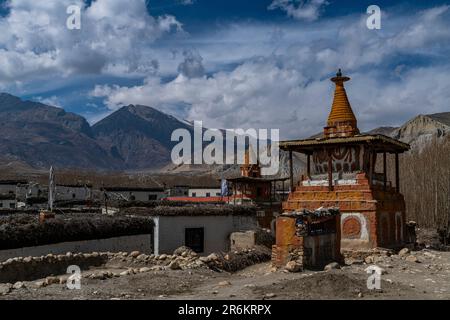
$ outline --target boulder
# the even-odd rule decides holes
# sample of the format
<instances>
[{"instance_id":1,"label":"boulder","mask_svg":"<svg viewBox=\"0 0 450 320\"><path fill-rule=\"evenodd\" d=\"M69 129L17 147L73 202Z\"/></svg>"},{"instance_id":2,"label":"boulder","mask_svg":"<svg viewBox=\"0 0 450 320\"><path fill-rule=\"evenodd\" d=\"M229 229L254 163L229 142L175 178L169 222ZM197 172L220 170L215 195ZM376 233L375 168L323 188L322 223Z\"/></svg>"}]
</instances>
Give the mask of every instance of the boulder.
<instances>
[{"instance_id":1,"label":"boulder","mask_svg":"<svg viewBox=\"0 0 450 320\"><path fill-rule=\"evenodd\" d=\"M408 248L405 248L401 249L398 253L399 256L405 256L410 253L410 250Z\"/></svg>"},{"instance_id":2,"label":"boulder","mask_svg":"<svg viewBox=\"0 0 450 320\"><path fill-rule=\"evenodd\" d=\"M138 251L132 251L129 255L130 257L135 258L139 256L140 254L140 252Z\"/></svg>"},{"instance_id":3,"label":"boulder","mask_svg":"<svg viewBox=\"0 0 450 320\"><path fill-rule=\"evenodd\" d=\"M148 267L142 267L144 268L140 268L139 271L141 273L149 272L151 269Z\"/></svg>"},{"instance_id":4,"label":"boulder","mask_svg":"<svg viewBox=\"0 0 450 320\"><path fill-rule=\"evenodd\" d=\"M328 264L324 267L324 271L329 271L337 269L340 269L340 267L339 263L335 262L333 262Z\"/></svg>"},{"instance_id":5,"label":"boulder","mask_svg":"<svg viewBox=\"0 0 450 320\"><path fill-rule=\"evenodd\" d=\"M418 258L414 255L408 255L405 259L406 261L411 262L419 263L420 262Z\"/></svg>"},{"instance_id":6,"label":"boulder","mask_svg":"<svg viewBox=\"0 0 450 320\"><path fill-rule=\"evenodd\" d=\"M169 264L169 268L172 270L177 270L181 269L181 267L178 262L179 261L173 261Z\"/></svg>"},{"instance_id":7,"label":"boulder","mask_svg":"<svg viewBox=\"0 0 450 320\"><path fill-rule=\"evenodd\" d=\"M4 284L0 284L0 295L4 295L8 294L11 290L12 289L12 285L8 283Z\"/></svg>"},{"instance_id":8,"label":"boulder","mask_svg":"<svg viewBox=\"0 0 450 320\"><path fill-rule=\"evenodd\" d=\"M285 268L287 271L292 272L299 272L303 269L301 264L300 264L296 261L290 261L286 264Z\"/></svg>"},{"instance_id":9,"label":"boulder","mask_svg":"<svg viewBox=\"0 0 450 320\"><path fill-rule=\"evenodd\" d=\"M24 283L20 281L19 281L15 283L14 284L12 287L12 288L18 290L16 289L20 289L24 287L25 287Z\"/></svg>"}]
</instances>

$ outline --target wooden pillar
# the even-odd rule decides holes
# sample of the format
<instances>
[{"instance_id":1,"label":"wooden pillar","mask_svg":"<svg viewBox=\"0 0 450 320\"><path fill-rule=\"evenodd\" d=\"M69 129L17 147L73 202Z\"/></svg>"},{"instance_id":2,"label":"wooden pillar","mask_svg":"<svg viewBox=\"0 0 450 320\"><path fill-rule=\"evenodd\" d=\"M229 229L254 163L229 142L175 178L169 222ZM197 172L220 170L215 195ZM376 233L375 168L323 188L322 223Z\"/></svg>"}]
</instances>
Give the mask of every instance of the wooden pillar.
<instances>
[{"instance_id":1,"label":"wooden pillar","mask_svg":"<svg viewBox=\"0 0 450 320\"><path fill-rule=\"evenodd\" d=\"M400 187L399 170L399 154L397 153L395 153L395 172L396 190L398 192L400 192Z\"/></svg>"},{"instance_id":2,"label":"wooden pillar","mask_svg":"<svg viewBox=\"0 0 450 320\"><path fill-rule=\"evenodd\" d=\"M309 153L307 156L307 176L309 180L311 177L311 167L310 167L311 165L310 160L311 156Z\"/></svg>"},{"instance_id":3,"label":"wooden pillar","mask_svg":"<svg viewBox=\"0 0 450 320\"><path fill-rule=\"evenodd\" d=\"M383 183L384 189L386 192L387 186L387 156L386 152L383 152Z\"/></svg>"},{"instance_id":4,"label":"wooden pillar","mask_svg":"<svg viewBox=\"0 0 450 320\"><path fill-rule=\"evenodd\" d=\"M293 159L292 152L290 149L289 154L289 162L290 182L291 192L295 191L294 190L294 186L293 171Z\"/></svg>"},{"instance_id":5,"label":"wooden pillar","mask_svg":"<svg viewBox=\"0 0 450 320\"><path fill-rule=\"evenodd\" d=\"M332 191L333 187L333 186L332 177L333 179L332 170L332 153L330 149L328 152L328 173L329 191Z\"/></svg>"}]
</instances>

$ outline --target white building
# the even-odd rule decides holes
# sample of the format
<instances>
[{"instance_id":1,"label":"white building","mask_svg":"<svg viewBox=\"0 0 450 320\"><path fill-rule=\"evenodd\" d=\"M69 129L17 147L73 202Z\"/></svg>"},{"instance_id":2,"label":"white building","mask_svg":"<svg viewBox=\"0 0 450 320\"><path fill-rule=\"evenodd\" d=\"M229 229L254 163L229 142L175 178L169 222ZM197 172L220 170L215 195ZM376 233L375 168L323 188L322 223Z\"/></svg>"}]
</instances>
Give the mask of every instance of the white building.
<instances>
[{"instance_id":1,"label":"white building","mask_svg":"<svg viewBox=\"0 0 450 320\"><path fill-rule=\"evenodd\" d=\"M15 209L17 206L17 201L15 197L15 194L2 194L4 195L0 195L0 209Z\"/></svg>"},{"instance_id":2,"label":"white building","mask_svg":"<svg viewBox=\"0 0 450 320\"><path fill-rule=\"evenodd\" d=\"M221 188L216 186L201 186L197 187L189 187L188 194L189 197L214 197L221 196Z\"/></svg>"},{"instance_id":3,"label":"white building","mask_svg":"<svg viewBox=\"0 0 450 320\"><path fill-rule=\"evenodd\" d=\"M0 180L0 194L16 194L16 190L19 184L27 184L27 181L25 180Z\"/></svg>"},{"instance_id":4,"label":"white building","mask_svg":"<svg viewBox=\"0 0 450 320\"><path fill-rule=\"evenodd\" d=\"M58 185L60 184L56 185L56 191L55 200L88 200L92 198L92 186L90 185Z\"/></svg>"},{"instance_id":5,"label":"white building","mask_svg":"<svg viewBox=\"0 0 450 320\"><path fill-rule=\"evenodd\" d=\"M166 197L167 195L164 188L155 187L151 188L139 187L106 187L105 190L110 200L111 199L133 201L149 201L160 200Z\"/></svg>"},{"instance_id":6,"label":"white building","mask_svg":"<svg viewBox=\"0 0 450 320\"><path fill-rule=\"evenodd\" d=\"M257 222L255 212L251 210L238 212L225 208L216 207L205 210L200 207L190 208L169 207L159 210L154 210L151 208L130 208L127 214L144 214L150 216L153 220L154 224L153 241L153 252L156 254L172 254L174 250L182 246L186 246L198 253L204 255L222 251L226 252L230 250L230 237L232 233L253 230L257 229Z\"/></svg>"}]
</instances>

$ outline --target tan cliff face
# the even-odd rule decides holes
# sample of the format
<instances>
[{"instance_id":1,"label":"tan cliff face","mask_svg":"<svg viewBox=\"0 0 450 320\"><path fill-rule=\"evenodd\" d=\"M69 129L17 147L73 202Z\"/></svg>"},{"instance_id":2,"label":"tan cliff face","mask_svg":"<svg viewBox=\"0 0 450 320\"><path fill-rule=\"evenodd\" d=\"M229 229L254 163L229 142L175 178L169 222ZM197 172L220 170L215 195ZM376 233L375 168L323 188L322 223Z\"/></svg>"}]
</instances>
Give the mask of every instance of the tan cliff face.
<instances>
[{"instance_id":1,"label":"tan cliff face","mask_svg":"<svg viewBox=\"0 0 450 320\"><path fill-rule=\"evenodd\" d=\"M421 149L434 138L439 139L450 134L450 112L444 113L426 115L420 115L410 120L400 127L393 130L389 135L404 142L411 144L412 149Z\"/></svg>"}]
</instances>

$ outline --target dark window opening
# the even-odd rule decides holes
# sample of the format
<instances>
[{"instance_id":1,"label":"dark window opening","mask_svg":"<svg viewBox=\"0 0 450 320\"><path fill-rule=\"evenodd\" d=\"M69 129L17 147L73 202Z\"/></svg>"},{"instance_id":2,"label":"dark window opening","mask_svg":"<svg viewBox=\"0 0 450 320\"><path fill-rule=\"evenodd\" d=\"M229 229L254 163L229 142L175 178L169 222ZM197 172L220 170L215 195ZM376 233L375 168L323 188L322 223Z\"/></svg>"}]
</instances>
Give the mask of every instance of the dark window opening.
<instances>
[{"instance_id":1,"label":"dark window opening","mask_svg":"<svg viewBox=\"0 0 450 320\"><path fill-rule=\"evenodd\" d=\"M148 196L148 200L150 201L154 200L157 200L157 195L151 194Z\"/></svg>"},{"instance_id":2,"label":"dark window opening","mask_svg":"<svg viewBox=\"0 0 450 320\"><path fill-rule=\"evenodd\" d=\"M210 192L206 193L206 197L210 197L212 195L209 193Z\"/></svg>"},{"instance_id":3,"label":"dark window opening","mask_svg":"<svg viewBox=\"0 0 450 320\"><path fill-rule=\"evenodd\" d=\"M204 250L204 228L186 228L185 231L185 246L189 247L190 248L194 251L198 253L202 253Z\"/></svg>"},{"instance_id":4,"label":"dark window opening","mask_svg":"<svg viewBox=\"0 0 450 320\"><path fill-rule=\"evenodd\" d=\"M194 191L192 194L192 197L196 197L196 193Z\"/></svg>"}]
</instances>

